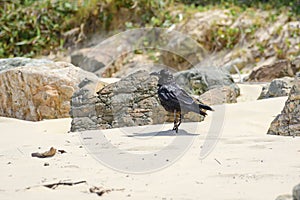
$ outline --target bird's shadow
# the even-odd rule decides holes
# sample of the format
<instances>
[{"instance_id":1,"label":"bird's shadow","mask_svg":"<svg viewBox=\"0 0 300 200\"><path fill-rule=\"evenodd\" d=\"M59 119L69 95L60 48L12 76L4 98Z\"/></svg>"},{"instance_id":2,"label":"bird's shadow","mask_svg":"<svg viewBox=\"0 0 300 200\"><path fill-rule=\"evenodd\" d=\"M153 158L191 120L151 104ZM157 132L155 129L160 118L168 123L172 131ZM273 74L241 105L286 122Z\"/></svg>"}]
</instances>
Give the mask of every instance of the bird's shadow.
<instances>
[{"instance_id":1,"label":"bird's shadow","mask_svg":"<svg viewBox=\"0 0 300 200\"><path fill-rule=\"evenodd\" d=\"M157 131L142 133L134 133L130 135L126 135L129 137L145 137L162 136L198 136L199 134L190 133L184 130L178 130L178 133L177 133L173 130L168 130L166 131Z\"/></svg>"}]
</instances>

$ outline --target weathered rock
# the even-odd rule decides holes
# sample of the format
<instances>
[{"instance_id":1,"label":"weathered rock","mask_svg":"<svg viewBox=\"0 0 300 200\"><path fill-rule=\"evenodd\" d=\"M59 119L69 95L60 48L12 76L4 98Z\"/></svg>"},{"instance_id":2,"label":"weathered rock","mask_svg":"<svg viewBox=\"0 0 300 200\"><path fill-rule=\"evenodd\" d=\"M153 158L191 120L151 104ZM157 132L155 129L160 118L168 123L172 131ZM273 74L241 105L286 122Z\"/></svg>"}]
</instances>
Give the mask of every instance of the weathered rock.
<instances>
[{"instance_id":1,"label":"weathered rock","mask_svg":"<svg viewBox=\"0 0 300 200\"><path fill-rule=\"evenodd\" d=\"M4 59L0 59L0 72L6 70L11 69L16 67L25 66L38 66L48 64L53 64L53 62L49 60L43 59L33 59L20 57L16 57L14 58Z\"/></svg>"},{"instance_id":2,"label":"weathered rock","mask_svg":"<svg viewBox=\"0 0 300 200\"><path fill-rule=\"evenodd\" d=\"M198 44L197 41L185 35L174 34L170 36L170 40L168 40L168 45L167 43L166 49L169 49L169 51L161 51L159 59L163 64L175 69L179 71L189 69L193 67L202 60L207 53L205 49Z\"/></svg>"},{"instance_id":3,"label":"weathered rock","mask_svg":"<svg viewBox=\"0 0 300 200\"><path fill-rule=\"evenodd\" d=\"M234 17L233 16L228 14L230 12L227 10L222 10L214 9L216 10L211 10L208 12L198 12L196 13L186 21L184 21L181 23L177 25L176 30L178 30L184 33L186 33L190 35L202 46L206 49L210 51L211 50L217 50L221 48L222 47L216 46L213 44L217 44L212 41L213 38L211 37L214 33L216 31L217 27L225 27L230 26L233 22Z\"/></svg>"},{"instance_id":4,"label":"weathered rock","mask_svg":"<svg viewBox=\"0 0 300 200\"><path fill-rule=\"evenodd\" d=\"M176 24L175 29L176 30L189 35L195 40L208 52L208 55L198 57L195 53L195 58L198 58L202 62L210 63L210 65L217 66L231 65L232 63L236 63L236 67L243 72L248 73L252 70L254 66L259 66L269 64L269 61L273 61L280 59L286 59L297 56L300 52L299 47L300 41L298 36L300 33L300 21L293 21L284 13L277 16L276 11L256 10L255 16L247 11L238 14L238 18L230 9L226 10L222 9L216 9L201 12L197 12L182 20L180 23ZM175 65L182 62L179 58L167 62ZM212 52L217 55L211 63L209 56ZM174 17L181 11L174 11ZM272 20L269 19L272 15Z\"/></svg>"},{"instance_id":5,"label":"weathered rock","mask_svg":"<svg viewBox=\"0 0 300 200\"><path fill-rule=\"evenodd\" d=\"M294 82L294 79L290 77L283 77L285 78L275 79L270 83L266 85L262 88L262 91L258 99L263 99L275 97L288 96L288 94L289 94Z\"/></svg>"},{"instance_id":6,"label":"weathered rock","mask_svg":"<svg viewBox=\"0 0 300 200\"><path fill-rule=\"evenodd\" d=\"M125 58L127 53L133 52L135 46L138 42L136 38L141 38L145 33L141 31L129 31L119 37L117 35L109 38L101 42L97 45L93 47L89 48L82 49L74 52L71 56L71 63L87 71L95 73L98 77L111 77L109 73L114 73L110 70L117 71L119 69L114 69L119 67L121 61Z\"/></svg>"},{"instance_id":7,"label":"weathered rock","mask_svg":"<svg viewBox=\"0 0 300 200\"><path fill-rule=\"evenodd\" d=\"M200 95L199 99L204 103L210 105L217 105L227 103L236 103L237 101L237 96L238 96L233 88L229 86L219 86L221 87L214 88L210 90L209 90L201 95Z\"/></svg>"},{"instance_id":8,"label":"weathered rock","mask_svg":"<svg viewBox=\"0 0 300 200\"><path fill-rule=\"evenodd\" d=\"M91 48L82 49L73 53L71 57L71 61L73 64L102 77L113 77L121 70L123 70L124 65L129 64L125 61L133 55L136 56L137 51L139 53L143 52L148 56L150 55L155 57L155 61L175 69L180 70L189 68L196 64L203 58L205 51L197 42L190 37L179 32L165 29L155 28L142 28L140 29L130 30L116 35L101 42L97 45ZM153 50L150 53L149 49L155 49L157 50L156 55L153 55ZM175 60L173 59L175 55Z\"/></svg>"},{"instance_id":9,"label":"weathered rock","mask_svg":"<svg viewBox=\"0 0 300 200\"><path fill-rule=\"evenodd\" d=\"M110 67L111 71L109 74L110 76L115 77L122 78L120 77L125 77L131 74L141 70L145 70L150 72L159 71L164 68L165 68L165 66L158 63L153 63L153 60L150 59L148 55L144 54L128 54L126 58L126 59L123 60L122 66L117 69L113 70ZM110 68L106 68L106 72L108 69Z\"/></svg>"},{"instance_id":10,"label":"weathered rock","mask_svg":"<svg viewBox=\"0 0 300 200\"><path fill-rule=\"evenodd\" d=\"M276 199L277 200L300 200L300 184L299 184L295 186L294 187L292 193L292 195L288 194L278 196Z\"/></svg>"},{"instance_id":11,"label":"weathered rock","mask_svg":"<svg viewBox=\"0 0 300 200\"><path fill-rule=\"evenodd\" d=\"M246 80L246 81L253 82L269 82L276 78L281 78L286 76L290 77L294 77L296 73L300 70L300 66L293 63L288 60L280 60L271 65L267 65L257 68L254 69Z\"/></svg>"},{"instance_id":12,"label":"weathered rock","mask_svg":"<svg viewBox=\"0 0 300 200\"><path fill-rule=\"evenodd\" d=\"M268 134L276 135L291 136L300 136L300 74L298 73L299 74L295 77L294 84L291 90L288 98L282 111L272 122L268 131Z\"/></svg>"},{"instance_id":13,"label":"weathered rock","mask_svg":"<svg viewBox=\"0 0 300 200\"><path fill-rule=\"evenodd\" d=\"M249 46L256 61L258 61L273 57L280 59L285 59L299 54L299 48L297 47L299 44L299 39L294 34L299 34L300 22L298 21L293 21L289 22L289 18L284 14L279 15L276 20L271 26L267 23L256 31L254 35L253 41L251 41L252 46Z\"/></svg>"},{"instance_id":14,"label":"weathered rock","mask_svg":"<svg viewBox=\"0 0 300 200\"><path fill-rule=\"evenodd\" d=\"M85 48L86 49L81 49L77 51L74 52L71 56L71 63L87 71L97 74L97 71L104 67L105 67L106 63L108 63L110 58L104 54L97 54L93 52L93 49Z\"/></svg>"},{"instance_id":15,"label":"weathered rock","mask_svg":"<svg viewBox=\"0 0 300 200\"><path fill-rule=\"evenodd\" d=\"M149 72L145 71L138 71L124 78L119 81L106 86L97 93L98 95L94 96L86 86L82 87L76 92L74 94L72 98L72 106L71 115L73 119L72 122L71 131L78 131L98 129L105 129L130 126L136 126L152 124L160 124L169 121L173 121L173 114L167 113L160 104L157 94L157 77L149 75ZM199 115L190 113L184 116L185 121L199 121L204 120Z\"/></svg>"},{"instance_id":16,"label":"weathered rock","mask_svg":"<svg viewBox=\"0 0 300 200\"><path fill-rule=\"evenodd\" d=\"M74 91L78 89L78 84L83 80L87 78L97 82L98 78L94 75L68 63L60 62L53 62L48 60L44 60L21 58L15 58L11 59L1 59L0 62L2 71L0 71L0 115L2 116L34 121L57 118L69 117L70 107L70 101Z\"/></svg>"},{"instance_id":17,"label":"weathered rock","mask_svg":"<svg viewBox=\"0 0 300 200\"><path fill-rule=\"evenodd\" d=\"M300 184L296 185L293 189L293 200L300 200Z\"/></svg>"},{"instance_id":18,"label":"weathered rock","mask_svg":"<svg viewBox=\"0 0 300 200\"><path fill-rule=\"evenodd\" d=\"M293 60L291 61L291 65L292 65L294 70L297 71L297 70L300 71L300 56L298 56Z\"/></svg>"},{"instance_id":19,"label":"weathered rock","mask_svg":"<svg viewBox=\"0 0 300 200\"><path fill-rule=\"evenodd\" d=\"M100 77L113 77L116 73L120 71L121 69L127 62L123 61L134 55L134 51L137 50L149 48L153 48L163 46L165 45L165 40L167 31L163 29L153 28L140 28L142 29L131 30L118 34L107 39L101 42L97 45L93 47L84 49L74 52L71 56L71 63L93 73Z\"/></svg>"},{"instance_id":20,"label":"weathered rock","mask_svg":"<svg viewBox=\"0 0 300 200\"><path fill-rule=\"evenodd\" d=\"M226 71L220 68L214 67L201 67L197 68L197 65L194 69L185 71L182 71L175 74L175 79L178 84L186 90L191 92L191 93L196 95L200 95L212 89L219 88L225 86L229 86L234 93L238 96L239 96L240 92L240 90L238 86L234 83L234 81L228 71ZM217 91L216 89L215 92Z\"/></svg>"},{"instance_id":21,"label":"weathered rock","mask_svg":"<svg viewBox=\"0 0 300 200\"><path fill-rule=\"evenodd\" d=\"M281 195L276 198L275 200L293 200L293 199L292 195L286 194L285 195Z\"/></svg>"}]
</instances>

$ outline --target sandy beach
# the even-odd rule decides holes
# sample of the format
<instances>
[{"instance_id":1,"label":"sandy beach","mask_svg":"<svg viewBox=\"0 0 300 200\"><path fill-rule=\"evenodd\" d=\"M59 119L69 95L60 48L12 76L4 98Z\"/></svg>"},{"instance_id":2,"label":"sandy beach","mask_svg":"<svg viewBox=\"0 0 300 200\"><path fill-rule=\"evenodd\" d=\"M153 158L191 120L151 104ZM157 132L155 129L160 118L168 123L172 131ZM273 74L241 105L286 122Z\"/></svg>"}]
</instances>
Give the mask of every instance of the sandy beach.
<instances>
[{"instance_id":1,"label":"sandy beach","mask_svg":"<svg viewBox=\"0 0 300 200\"><path fill-rule=\"evenodd\" d=\"M6 200L11 199L103 199L184 199L255 200L273 199L282 194L290 194L292 189L300 181L300 138L273 136L266 134L270 124L276 115L280 113L287 97L274 98L263 100L255 100L259 94L260 86L243 85L241 89L241 96L238 103L214 106L215 112L210 114L202 123L183 123L181 129L193 134L189 136L182 135L182 140L186 137L193 137L192 144L180 159L169 166L152 173L133 174L118 172L98 162L85 147L79 133L69 133L71 119L48 120L39 122L30 122L0 117L1 138L0 143L0 171L1 175L0 190L0 199ZM107 130L103 132L112 144L125 151L140 154L158 151L173 140L177 136L170 134L159 135L142 140L130 137L125 133L135 133L138 128L132 128ZM220 136L214 149L206 158L200 159L200 149L216 120L215 115L223 111L223 121ZM47 151L51 147L67 152L49 158L33 158L30 153ZM49 184L60 182L77 182L86 181L72 186L60 185L54 190L43 186ZM88 190L94 186L112 190L100 197ZM147 129L154 129L158 128L166 131L171 128L172 124L161 125L143 127ZM198 129L190 129L196 124ZM176 145L171 148L177 149Z\"/></svg>"},{"instance_id":2,"label":"sandy beach","mask_svg":"<svg viewBox=\"0 0 300 200\"><path fill-rule=\"evenodd\" d=\"M0 0L0 137L0 200L159 200L300 200L300 0L285 1L281 0L266 1L224 0L203 1L191 0L150 0L146 1L130 0L48 0L44 1L30 0Z\"/></svg>"}]
</instances>

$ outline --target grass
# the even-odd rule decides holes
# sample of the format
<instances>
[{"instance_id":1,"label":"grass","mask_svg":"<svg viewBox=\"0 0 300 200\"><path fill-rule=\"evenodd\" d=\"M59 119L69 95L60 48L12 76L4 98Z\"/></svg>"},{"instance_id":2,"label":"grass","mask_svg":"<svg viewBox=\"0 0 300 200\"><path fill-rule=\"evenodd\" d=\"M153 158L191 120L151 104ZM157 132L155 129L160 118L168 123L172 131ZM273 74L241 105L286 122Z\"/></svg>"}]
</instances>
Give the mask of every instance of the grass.
<instances>
[{"instance_id":1,"label":"grass","mask_svg":"<svg viewBox=\"0 0 300 200\"><path fill-rule=\"evenodd\" d=\"M0 58L17 56L34 57L38 55L47 55L49 52L62 51L72 45L67 42L64 33L75 28L83 27L83 31L87 36L99 32L103 33L116 30L123 30L141 27L169 27L173 24L178 22L181 17L172 11L181 10L185 17L197 12L202 12L211 9L228 9L230 14L233 18L237 18L242 12L247 12L255 16L256 9L272 10L277 5L279 11L269 15L267 20L271 22L275 21L283 10L287 12L291 21L299 18L300 8L298 0L287 1L281 0L268 1L267 4L257 0L252 1L232 0L227 1L223 0L205 0L201 1L191 0L88 0L9 0L0 2ZM241 33L252 34L259 28L262 22L258 22L252 27L248 27L244 30L235 28L221 27L216 26L211 37L211 41L222 45L221 48L231 49L236 44ZM298 36L299 34L296 29L294 35Z\"/></svg>"}]
</instances>

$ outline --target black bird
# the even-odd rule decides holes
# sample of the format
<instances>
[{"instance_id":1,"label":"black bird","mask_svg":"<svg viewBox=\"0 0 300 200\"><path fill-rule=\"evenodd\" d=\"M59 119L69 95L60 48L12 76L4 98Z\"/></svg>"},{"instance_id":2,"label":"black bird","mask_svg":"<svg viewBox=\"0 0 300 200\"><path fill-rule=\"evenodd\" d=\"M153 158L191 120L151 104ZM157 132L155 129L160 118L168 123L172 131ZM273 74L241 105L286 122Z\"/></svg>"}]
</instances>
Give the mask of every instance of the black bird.
<instances>
[{"instance_id":1,"label":"black bird","mask_svg":"<svg viewBox=\"0 0 300 200\"><path fill-rule=\"evenodd\" d=\"M153 75L158 76L159 80L158 81L158 96L162 105L166 111L174 113L174 125L173 130L177 132L182 120L182 115L189 112L199 113L199 114L204 116L208 115L204 111L208 110L213 111L213 109L207 105L202 104L196 101L190 96L181 88L176 84L173 76L168 70L164 69L159 72L154 72L150 74ZM177 123L177 113L179 113L179 120Z\"/></svg>"}]
</instances>

